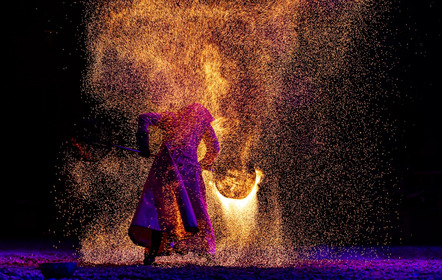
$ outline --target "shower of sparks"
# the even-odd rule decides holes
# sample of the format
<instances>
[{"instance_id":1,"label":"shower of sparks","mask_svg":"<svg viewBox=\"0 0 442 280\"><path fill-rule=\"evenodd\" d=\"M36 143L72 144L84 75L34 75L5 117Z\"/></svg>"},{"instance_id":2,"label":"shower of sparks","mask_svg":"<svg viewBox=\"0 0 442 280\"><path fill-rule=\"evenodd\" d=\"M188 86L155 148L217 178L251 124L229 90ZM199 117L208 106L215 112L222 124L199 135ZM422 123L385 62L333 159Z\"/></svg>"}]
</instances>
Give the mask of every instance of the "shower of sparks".
<instances>
[{"instance_id":1,"label":"shower of sparks","mask_svg":"<svg viewBox=\"0 0 442 280\"><path fill-rule=\"evenodd\" d=\"M258 205L257 198L258 185L261 180L262 174L260 171L256 171L256 178L251 191L245 198L237 199L228 198L222 195L218 190L215 184L210 179L206 180L209 182L210 188L215 195L211 196L216 196L219 206L211 205L211 210L221 208L216 212L222 212L223 228L218 229L223 232L226 238L223 241L224 245L218 244L218 248L228 246L243 246L248 243L249 244L255 240L254 235L257 224L258 217L257 216L257 209ZM213 218L217 213L212 213Z\"/></svg>"},{"instance_id":2,"label":"shower of sparks","mask_svg":"<svg viewBox=\"0 0 442 280\"><path fill-rule=\"evenodd\" d=\"M270 266L284 263L284 246L298 247L324 244L339 245L369 243L383 236L387 243L389 200L385 177L389 173L388 153L382 150L384 136L392 133L391 123L380 117L382 109L376 101L385 93L380 84L386 79L382 70L382 48L376 37L376 30L382 27L382 13L388 8L369 0L204 1L133 0L91 1L86 10L85 20L88 60L88 67L84 77L84 95L94 108L91 114L94 118L105 119L114 127L114 137L122 144L133 147L137 116L142 112L173 110L197 101L207 107L216 119L213 124L221 145L221 152L213 174L205 173L209 209L215 229L219 259L230 253L229 264L241 265L245 253L253 249ZM62 219L70 221L75 217L80 226L67 228L68 233L80 236L82 260L92 263L132 263L141 261L142 249L132 244L127 236L127 230L151 161L113 150L99 161L91 163L77 160L67 152L59 175L67 187L66 193L57 193ZM161 132L152 128L151 144L154 151L161 142ZM203 155L205 147L201 144L199 158Z\"/></svg>"}]
</instances>

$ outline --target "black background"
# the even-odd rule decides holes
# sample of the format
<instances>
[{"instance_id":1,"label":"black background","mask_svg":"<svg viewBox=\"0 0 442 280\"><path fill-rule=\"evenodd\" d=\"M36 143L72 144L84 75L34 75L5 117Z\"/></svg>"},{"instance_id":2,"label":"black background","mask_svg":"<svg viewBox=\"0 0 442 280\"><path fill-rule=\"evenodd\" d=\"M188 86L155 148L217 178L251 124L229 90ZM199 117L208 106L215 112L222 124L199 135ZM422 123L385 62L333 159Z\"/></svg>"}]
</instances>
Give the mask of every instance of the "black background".
<instances>
[{"instance_id":1,"label":"black background","mask_svg":"<svg viewBox=\"0 0 442 280\"><path fill-rule=\"evenodd\" d=\"M1 237L50 237L49 229L55 218L55 210L50 192L57 179L55 175L56 160L60 145L69 138L73 124L85 114L87 107L81 97L82 73L86 64L82 32L83 2L46 0L34 1L19 0L7 16L6 32L8 36L4 41L6 66L3 84L3 122L5 127L2 138L5 157L1 205ZM395 242L406 244L442 244L442 232L435 227L442 219L442 134L440 48L441 33L440 4L431 0L417 1L394 1L388 16L388 28L392 31L381 34L390 34L385 42L392 49L396 64L390 76L398 79L395 90L400 97L391 99L388 105L397 122L398 133L398 151L395 165L401 197L399 229L395 234Z\"/></svg>"}]
</instances>

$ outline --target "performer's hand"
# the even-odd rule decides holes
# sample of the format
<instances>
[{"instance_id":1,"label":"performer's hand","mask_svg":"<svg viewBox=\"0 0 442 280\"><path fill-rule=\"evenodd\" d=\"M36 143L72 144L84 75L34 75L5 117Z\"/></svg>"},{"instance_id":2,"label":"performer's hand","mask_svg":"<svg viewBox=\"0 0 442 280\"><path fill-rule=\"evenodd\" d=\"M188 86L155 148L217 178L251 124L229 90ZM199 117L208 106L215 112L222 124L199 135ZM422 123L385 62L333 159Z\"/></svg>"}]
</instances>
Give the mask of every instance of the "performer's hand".
<instances>
[{"instance_id":1,"label":"performer's hand","mask_svg":"<svg viewBox=\"0 0 442 280\"><path fill-rule=\"evenodd\" d=\"M151 150L141 150L139 154L141 156L147 158L149 158L151 154L150 151Z\"/></svg>"},{"instance_id":2,"label":"performer's hand","mask_svg":"<svg viewBox=\"0 0 442 280\"><path fill-rule=\"evenodd\" d=\"M136 133L137 145L140 151L139 155L143 157L147 158L151 155L149 147L149 134L146 132L141 132L139 131Z\"/></svg>"}]
</instances>

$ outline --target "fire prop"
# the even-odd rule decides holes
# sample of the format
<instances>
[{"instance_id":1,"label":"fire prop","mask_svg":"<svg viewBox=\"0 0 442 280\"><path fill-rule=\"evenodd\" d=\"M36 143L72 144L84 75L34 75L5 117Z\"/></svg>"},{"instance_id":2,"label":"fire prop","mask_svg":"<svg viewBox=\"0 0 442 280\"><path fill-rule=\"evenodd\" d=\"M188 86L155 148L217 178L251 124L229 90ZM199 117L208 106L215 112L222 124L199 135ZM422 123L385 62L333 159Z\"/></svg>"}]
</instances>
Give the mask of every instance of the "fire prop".
<instances>
[{"instance_id":1,"label":"fire prop","mask_svg":"<svg viewBox=\"0 0 442 280\"><path fill-rule=\"evenodd\" d=\"M229 170L227 174L220 179L214 179L217 188L220 194L224 197L234 199L242 199L247 197L251 193L257 191L257 187L260 181L260 175L254 176L245 172L235 171ZM261 172L256 171L257 175Z\"/></svg>"},{"instance_id":2,"label":"fire prop","mask_svg":"<svg viewBox=\"0 0 442 280\"><path fill-rule=\"evenodd\" d=\"M85 29L89 62L84 81L84 96L94 104L91 116L108 120L112 123L118 143L132 148L135 144L134 133L138 114L148 111L171 111L196 101L208 108L216 120L212 123L221 145L220 155L215 165L215 174L203 173L208 187L208 203L219 245L226 250L253 246L263 248L331 243L345 244L373 238L376 227L386 227L389 197L380 183L388 172L388 161L381 159L382 134L392 135L391 126L377 117L382 108L376 107L374 101L385 93L379 86L383 73L378 66L382 57L377 51L376 30L383 7L368 0L356 1L326 0L246 1L225 1L114 0L110 1L91 1L86 10ZM71 186L71 191L59 195L61 213L68 216L75 212L82 217L82 230L73 234L81 235L83 259L90 262L129 263L141 255L126 236L126 229L151 162L112 150L96 163L78 161L67 155L61 173ZM161 142L161 132L152 130L151 141L154 150ZM205 146L200 145L199 156L204 154ZM66 203L73 198L77 203Z\"/></svg>"}]
</instances>

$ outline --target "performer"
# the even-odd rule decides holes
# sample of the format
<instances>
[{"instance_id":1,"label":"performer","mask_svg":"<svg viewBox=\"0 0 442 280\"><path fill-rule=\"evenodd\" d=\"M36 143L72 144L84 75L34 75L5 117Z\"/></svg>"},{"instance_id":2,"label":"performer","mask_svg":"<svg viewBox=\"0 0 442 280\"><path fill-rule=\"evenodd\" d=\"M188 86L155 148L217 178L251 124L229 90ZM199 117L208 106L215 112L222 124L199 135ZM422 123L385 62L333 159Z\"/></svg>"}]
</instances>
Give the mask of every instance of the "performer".
<instances>
[{"instance_id":1,"label":"performer","mask_svg":"<svg viewBox=\"0 0 442 280\"><path fill-rule=\"evenodd\" d=\"M144 265L148 265L153 263L157 255L168 248L173 242L173 249L179 251L194 252L212 259L215 252L215 238L211 222L207 210L205 185L202 176L202 168L210 167L218 155L220 149L218 141L211 123L214 119L208 110L200 104L196 103L185 107L175 113L170 112L160 113L144 113L139 116L138 125L136 136L141 156L150 157L149 142L149 126L157 126L164 131L162 146L152 165L129 229L129 236L135 244L145 247ZM202 139L205 144L207 152L200 163L197 159L197 148Z\"/></svg>"}]
</instances>

